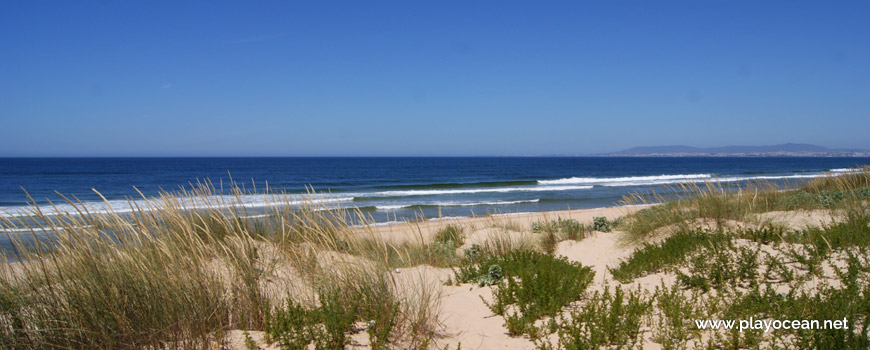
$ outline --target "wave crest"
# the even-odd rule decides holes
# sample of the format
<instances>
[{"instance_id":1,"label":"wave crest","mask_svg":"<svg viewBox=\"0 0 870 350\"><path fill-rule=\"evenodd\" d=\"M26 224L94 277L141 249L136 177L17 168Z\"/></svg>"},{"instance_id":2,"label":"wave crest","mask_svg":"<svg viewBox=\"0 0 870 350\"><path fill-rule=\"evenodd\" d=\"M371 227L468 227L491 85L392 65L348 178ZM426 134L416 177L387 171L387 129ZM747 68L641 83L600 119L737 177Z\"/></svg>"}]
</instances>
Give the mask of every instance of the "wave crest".
<instances>
[{"instance_id":1,"label":"wave crest","mask_svg":"<svg viewBox=\"0 0 870 350\"><path fill-rule=\"evenodd\" d=\"M582 184L595 185L604 185L623 184L627 185L642 184L672 183L699 180L708 180L714 177L710 174L683 174L679 175L636 176L622 177L606 177L602 178L590 177L575 177L551 180L538 180L538 183L542 185Z\"/></svg>"},{"instance_id":2,"label":"wave crest","mask_svg":"<svg viewBox=\"0 0 870 350\"><path fill-rule=\"evenodd\" d=\"M375 207L379 210L415 209L431 207L433 208L438 207L457 207L480 206L489 206L510 205L528 203L536 203L540 201L540 199L532 199L530 200L497 201L469 202L439 202L424 204L398 205L379 205Z\"/></svg>"}]
</instances>

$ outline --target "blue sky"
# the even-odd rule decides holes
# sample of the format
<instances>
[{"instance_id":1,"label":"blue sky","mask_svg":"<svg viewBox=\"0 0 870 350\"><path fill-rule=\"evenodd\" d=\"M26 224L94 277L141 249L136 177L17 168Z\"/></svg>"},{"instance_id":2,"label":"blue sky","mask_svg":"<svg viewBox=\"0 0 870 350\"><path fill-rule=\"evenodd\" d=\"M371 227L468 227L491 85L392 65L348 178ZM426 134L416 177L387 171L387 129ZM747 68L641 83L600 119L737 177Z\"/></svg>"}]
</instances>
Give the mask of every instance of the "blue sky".
<instances>
[{"instance_id":1,"label":"blue sky","mask_svg":"<svg viewBox=\"0 0 870 350\"><path fill-rule=\"evenodd\" d=\"M681 144L704 147L736 144L757 145L797 142L847 148L870 148L870 27L868 2L728 1L625 1L531 3L527 1L229 2L70 2L15 1L5 4L0 12L0 156L283 156L306 155L529 155L609 152L634 146Z\"/></svg>"}]
</instances>

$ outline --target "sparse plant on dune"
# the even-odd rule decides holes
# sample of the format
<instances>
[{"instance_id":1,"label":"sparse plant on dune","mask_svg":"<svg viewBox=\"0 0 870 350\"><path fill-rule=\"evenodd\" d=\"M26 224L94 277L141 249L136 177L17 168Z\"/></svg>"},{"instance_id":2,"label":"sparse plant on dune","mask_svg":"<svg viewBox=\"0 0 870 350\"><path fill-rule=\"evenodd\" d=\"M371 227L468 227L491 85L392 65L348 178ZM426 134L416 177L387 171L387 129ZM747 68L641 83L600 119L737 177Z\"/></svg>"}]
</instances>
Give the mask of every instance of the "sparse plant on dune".
<instances>
[{"instance_id":1,"label":"sparse plant on dune","mask_svg":"<svg viewBox=\"0 0 870 350\"><path fill-rule=\"evenodd\" d=\"M434 333L436 292L430 290L403 297L388 275L391 264L410 261L414 252L427 250L423 243L404 246L389 245L372 234L354 232L350 225L367 222L358 212L328 208L316 203L266 190L265 199L271 204L255 218L240 198L247 193L235 185L223 192L204 180L191 188L134 201L122 212L95 213L78 201L67 200L74 211L52 216L33 203L29 216L0 218L3 228L32 229L34 239L7 233L16 248L3 264L0 285L0 348L202 348L231 329L294 328L293 324L278 327L269 305L278 295L274 295L276 280L280 280L278 268L293 270L313 295L320 289L320 331L299 332L281 339L288 343L313 335L312 341L331 348L342 342L347 318L376 321L370 332L374 344L384 345L397 340L415 348L427 343ZM341 317L328 296L353 292L361 303L353 316ZM320 259L329 256L356 257L355 264L337 264L357 267L322 269Z\"/></svg>"},{"instance_id":2,"label":"sparse plant on dune","mask_svg":"<svg viewBox=\"0 0 870 350\"><path fill-rule=\"evenodd\" d=\"M591 283L594 275L590 268L574 262L533 251L515 251L505 255L489 256L459 267L456 273L456 280L463 283L478 283L482 285L494 285L493 302L487 305L494 313L505 316L505 324L512 335L526 334L537 337L538 332L533 323L545 316L555 316L567 304L578 299Z\"/></svg>"},{"instance_id":3,"label":"sparse plant on dune","mask_svg":"<svg viewBox=\"0 0 870 350\"><path fill-rule=\"evenodd\" d=\"M595 217L593 220L593 230L597 231L606 232L610 232L611 230L611 222L605 217Z\"/></svg>"},{"instance_id":4,"label":"sparse plant on dune","mask_svg":"<svg viewBox=\"0 0 870 350\"><path fill-rule=\"evenodd\" d=\"M870 208L870 168L864 167L841 175L819 177L799 187L787 183L779 185L775 183L758 180L748 184L709 182L681 184L669 187L663 191L644 193L636 193L623 197L622 205L652 205L624 218L621 228L628 233L627 237L629 241L640 241L649 238L662 228L673 226L678 226L676 231L692 229L698 220L705 219L710 220L721 228L728 220L745 221L753 214L779 210L828 210L832 212L861 212L864 216Z\"/></svg>"},{"instance_id":5,"label":"sparse plant on dune","mask_svg":"<svg viewBox=\"0 0 870 350\"><path fill-rule=\"evenodd\" d=\"M596 292L569 315L556 324L558 339L558 349L599 349L614 346L618 348L640 346L643 342L643 335L640 329L645 323L653 304L650 296L639 289L626 291L618 286L611 292L610 286L606 286L603 292ZM541 342L538 349L551 349L555 346L548 342Z\"/></svg>"},{"instance_id":6,"label":"sparse plant on dune","mask_svg":"<svg viewBox=\"0 0 870 350\"><path fill-rule=\"evenodd\" d=\"M870 346L870 199L870 179L864 171L841 176L816 179L794 191L763 185L728 189L714 184L688 185L674 201L645 208L618 222L596 219L589 228L574 220L541 221L532 226L538 233L513 231L493 236L456 254L467 238L463 226L448 225L430 237L417 228L408 239L395 243L373 229L360 211L329 207L266 189L266 205L256 212L240 198L250 193L236 186L221 191L206 180L186 189L128 202L128 207L98 214L73 198L66 201L72 212L54 215L33 204L28 215L0 217L0 226L26 233L6 233L15 246L0 269L0 348L202 348L221 341L230 329L265 330L267 342L288 349L345 347L353 333L368 337L371 348L427 349L432 346L438 319L439 282L412 278L411 266L455 267L456 283L473 283L493 289L491 311L502 316L508 334L530 336L540 348L629 348L649 338L667 348L680 348L685 344L714 348L865 348ZM597 293L586 292L595 274L590 268L551 254L560 240L583 239L590 230L604 231L608 226L628 231L629 241L642 242L630 256L609 270L623 284L652 273L668 273L678 282L660 287L653 294L626 286L607 287ZM748 319L849 318L851 330L802 330L775 332L716 332L696 329L687 319L700 318ZM728 220L749 220L759 212L794 209L825 210L837 219L823 226L795 229L766 224L734 229ZM656 241L644 241L664 227L673 229ZM258 346L249 335L243 345ZM707 229L698 229L698 222L706 220Z\"/></svg>"}]
</instances>

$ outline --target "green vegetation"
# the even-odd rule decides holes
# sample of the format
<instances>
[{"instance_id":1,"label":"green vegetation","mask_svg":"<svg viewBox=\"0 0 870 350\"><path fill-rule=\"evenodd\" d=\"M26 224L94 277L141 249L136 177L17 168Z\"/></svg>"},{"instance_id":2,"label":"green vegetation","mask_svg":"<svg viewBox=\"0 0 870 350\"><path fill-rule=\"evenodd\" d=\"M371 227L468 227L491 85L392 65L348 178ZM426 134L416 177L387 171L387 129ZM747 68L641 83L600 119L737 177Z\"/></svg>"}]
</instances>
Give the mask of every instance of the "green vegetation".
<instances>
[{"instance_id":1,"label":"green vegetation","mask_svg":"<svg viewBox=\"0 0 870 350\"><path fill-rule=\"evenodd\" d=\"M652 310L652 299L639 289L626 292L618 285L613 293L606 286L603 292L596 292L582 305L576 310L571 312L569 316L556 323L558 338L558 349L596 349L611 346L632 348L643 343L643 338L640 330L646 316ZM538 345L539 349L553 349L554 345L541 341Z\"/></svg>"},{"instance_id":2,"label":"green vegetation","mask_svg":"<svg viewBox=\"0 0 870 350\"><path fill-rule=\"evenodd\" d=\"M463 227L454 224L450 224L442 229L435 235L434 242L454 247L454 249L460 247L465 241L465 231Z\"/></svg>"},{"instance_id":3,"label":"green vegetation","mask_svg":"<svg viewBox=\"0 0 870 350\"><path fill-rule=\"evenodd\" d=\"M539 233L561 233L562 239L581 240L585 238L587 227L581 224L576 219L566 219L558 218L556 220L532 222L532 232Z\"/></svg>"},{"instance_id":4,"label":"green vegetation","mask_svg":"<svg viewBox=\"0 0 870 350\"><path fill-rule=\"evenodd\" d=\"M663 282L655 291L653 298L654 306L658 312L654 314L650 325L652 332L652 339L667 349L685 349L691 339L696 339L700 337L700 332L692 320L704 319L706 309L709 309L711 305L704 303L699 293L684 293L677 283L668 288Z\"/></svg>"},{"instance_id":5,"label":"green vegetation","mask_svg":"<svg viewBox=\"0 0 870 350\"><path fill-rule=\"evenodd\" d=\"M732 287L740 286L745 287L751 287L758 283L759 250L748 247L736 247L731 240L703 248L689 260L688 272L677 271L679 282L689 288L696 288L707 291L713 288L723 288L726 284Z\"/></svg>"},{"instance_id":6,"label":"green vegetation","mask_svg":"<svg viewBox=\"0 0 870 350\"><path fill-rule=\"evenodd\" d=\"M312 343L316 349L340 349L349 343L348 334L352 332L356 321L367 321L366 329L373 349L385 349L390 341L401 315L400 302L390 298L393 294L387 289L385 284L381 284L383 290L356 290L345 288L321 291L318 296L320 306L309 310L287 297L284 308L275 308L267 314L265 329L268 339L287 350L305 349Z\"/></svg>"},{"instance_id":7,"label":"green vegetation","mask_svg":"<svg viewBox=\"0 0 870 350\"><path fill-rule=\"evenodd\" d=\"M168 197L163 197L167 206L154 213L142 213L136 216L138 225L132 225L127 218L116 215L96 215L47 217L35 207L31 216L13 221L3 218L3 227L32 227L38 224L54 234L57 239L30 246L20 236L9 236L17 247L15 254L16 264L5 263L0 281L0 312L5 326L0 328L0 348L121 348L155 346L170 343L183 348L206 342L217 330L234 328L255 329L262 327L266 298L256 286L263 276L267 259L261 255L252 236L243 226L223 215L210 217L208 213L183 213L172 208ZM218 236L203 235L202 225L213 225ZM212 267L216 261L225 274L218 274ZM87 210L79 203L71 202L79 211Z\"/></svg>"},{"instance_id":8,"label":"green vegetation","mask_svg":"<svg viewBox=\"0 0 870 350\"><path fill-rule=\"evenodd\" d=\"M866 172L814 180L797 190L783 191L764 184L756 185L757 190L726 189L713 184L681 187L681 192L692 196L643 209L625 218L619 228L627 231L628 242L641 242L633 254L609 271L618 281L626 283L651 273L673 274L678 282L669 286L663 283L653 294L651 311L638 317L651 333L651 339L667 349L718 348L740 349L747 348L779 349L790 348L824 349L863 348L870 346L870 216L868 201L870 177ZM631 334L602 322L573 315L561 323L558 345L538 344L540 349L615 348L637 346L630 341L607 340L593 331L602 325L611 329L607 334ZM764 331L758 330L699 330L691 320L708 319L745 320L751 318L758 320L826 320L847 319L853 327L838 330L812 329ZM724 223L729 220L752 221L754 214L774 210L796 210L824 210L836 219L833 223L819 227L792 229L768 224L734 229ZM699 219L715 225L713 231L699 229ZM667 235L656 244L642 241L658 234ZM607 309L603 308L598 313L607 315ZM590 298L589 304L601 303Z\"/></svg>"},{"instance_id":9,"label":"green vegetation","mask_svg":"<svg viewBox=\"0 0 870 350\"><path fill-rule=\"evenodd\" d=\"M667 238L662 242L655 244L645 243L639 248L626 260L621 261L617 267L608 269L615 278L625 284L635 278L662 271L685 261L687 255L705 245L716 244L726 238L723 234L700 231L690 231L676 234Z\"/></svg>"},{"instance_id":10,"label":"green vegetation","mask_svg":"<svg viewBox=\"0 0 870 350\"><path fill-rule=\"evenodd\" d=\"M760 181L741 187L736 184L709 182L698 184L683 184L670 188L668 196L653 192L649 195L635 194L623 198L623 204L634 205L659 204L641 210L624 218L620 228L628 233L627 238L631 241L641 241L660 233L660 229L671 227L676 232L695 228L700 221L707 220L721 228L728 220L751 221L753 215L766 212L788 210L809 210L852 211L856 207L852 204L870 201L870 171L865 170L852 172L838 176L823 177L815 179L797 189L789 189L788 183L782 187L772 183Z\"/></svg>"},{"instance_id":11,"label":"green vegetation","mask_svg":"<svg viewBox=\"0 0 870 350\"><path fill-rule=\"evenodd\" d=\"M606 232L610 232L611 230L611 222L605 217L594 217L593 220L593 230L597 231Z\"/></svg>"},{"instance_id":12,"label":"green vegetation","mask_svg":"<svg viewBox=\"0 0 870 350\"><path fill-rule=\"evenodd\" d=\"M309 339L322 348L337 348L346 341L349 321L375 321L367 331L378 348L397 342L408 348L426 348L434 335L436 319L432 305L437 299L437 292L426 288L423 280L412 296L401 296L389 274L393 265L419 260L443 261L447 258L430 254L429 243L388 245L373 233L354 233L347 220L354 212L326 210L311 203L297 209L289 204L296 201L287 195L267 192L267 196L284 205L269 208L265 218L253 219L239 197L248 194L237 187L230 188L231 196L221 195L207 182L194 185L191 189L148 198L144 207L130 200L127 214L89 212L83 204L70 200L74 214L46 215L34 203L28 216L0 219L3 228L43 228L53 239L32 242L19 235L8 234L16 249L2 266L0 277L0 348L204 348L221 341L229 329L272 330L272 338L291 345ZM301 314L287 298L288 308L271 309L275 291L286 291L289 285L297 285L293 297L316 307L305 311L304 326L287 321L296 316L280 318L281 311ZM352 296L357 304L346 310L344 296ZM197 210L189 210L190 203L196 203Z\"/></svg>"},{"instance_id":13,"label":"green vegetation","mask_svg":"<svg viewBox=\"0 0 870 350\"><path fill-rule=\"evenodd\" d=\"M576 301L591 283L594 275L590 268L574 262L533 251L515 251L505 255L487 257L460 267L456 273L456 280L460 282L478 282L485 280L494 285L492 303L487 304L495 314L504 315L509 333L514 335L527 334L535 337L538 333L534 323L545 316L554 316L565 306L572 301Z\"/></svg>"},{"instance_id":14,"label":"green vegetation","mask_svg":"<svg viewBox=\"0 0 870 350\"><path fill-rule=\"evenodd\" d=\"M543 252L550 254L554 253L557 245L560 241L567 240L581 240L586 238L586 233L589 229L574 219L567 219L557 218L556 220L542 221L537 221L532 223L532 232L541 234L540 241L540 247Z\"/></svg>"},{"instance_id":15,"label":"green vegetation","mask_svg":"<svg viewBox=\"0 0 870 350\"><path fill-rule=\"evenodd\" d=\"M0 348L166 348L201 349L221 344L229 330L244 329L241 344L249 349L259 347L249 332L264 330L266 340L283 349L346 349L353 335L367 336L371 349L426 349L435 347L439 290L423 279L417 281L394 269L422 265L456 268L449 284L472 283L492 290L492 299L485 306L502 317L509 335L531 337L539 349L592 349L637 348L652 340L666 349L709 348L713 349L870 348L870 176L867 172L817 179L795 190L783 191L766 183L744 188L726 188L720 184L684 185L674 201L645 208L614 222L598 216L589 226L561 219L532 223L532 234L513 227L457 252L466 242L465 227L447 224L430 237L417 230L411 238L394 244L372 229L350 227L366 220L359 211L325 210L311 202L299 209L287 195L265 191L285 205L268 209L265 218L252 219L239 197L247 193L233 186L231 196L219 195L210 182L196 184L193 188L148 199L144 208L131 200L125 214L91 214L83 204L69 199L75 213L49 216L33 205L30 216L0 218L0 228L46 229L52 239L34 240L8 233L17 250L5 257L0 278ZM608 271L620 284L588 292L594 276L593 269L552 254L559 241L584 239L589 231L622 230L637 250ZM850 328L838 330L698 330L694 319L746 320L750 318L768 320L848 320ZM824 210L834 221L819 227L788 228L753 219L761 212L798 209ZM652 274L667 276L654 291L630 285L635 279Z\"/></svg>"}]
</instances>

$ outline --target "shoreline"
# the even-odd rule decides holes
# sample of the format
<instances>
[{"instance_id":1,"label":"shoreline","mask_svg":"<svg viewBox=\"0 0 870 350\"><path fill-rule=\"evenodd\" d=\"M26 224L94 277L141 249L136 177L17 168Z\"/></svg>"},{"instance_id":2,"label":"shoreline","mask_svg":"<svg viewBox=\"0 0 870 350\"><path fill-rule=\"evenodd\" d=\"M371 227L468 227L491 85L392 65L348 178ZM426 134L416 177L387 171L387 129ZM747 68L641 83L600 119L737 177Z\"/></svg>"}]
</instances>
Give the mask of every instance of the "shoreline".
<instances>
[{"instance_id":1,"label":"shoreline","mask_svg":"<svg viewBox=\"0 0 870 350\"><path fill-rule=\"evenodd\" d=\"M421 220L404 222L397 222L387 225L366 225L352 228L357 234L368 234L395 242L406 241L410 239L428 239L434 234L448 225L457 225L471 228L472 231L482 228L503 225L517 225L529 229L534 222L560 219L573 220L587 224L591 223L595 217L605 217L611 221L623 216L630 214L654 204L648 205L630 205L580 209L572 209L534 212L503 213L469 217L455 217L433 218Z\"/></svg>"}]
</instances>

